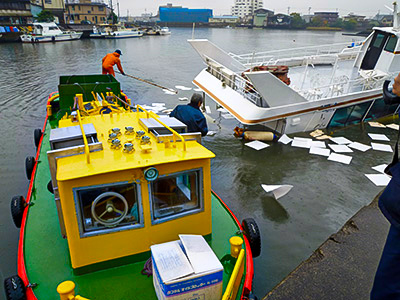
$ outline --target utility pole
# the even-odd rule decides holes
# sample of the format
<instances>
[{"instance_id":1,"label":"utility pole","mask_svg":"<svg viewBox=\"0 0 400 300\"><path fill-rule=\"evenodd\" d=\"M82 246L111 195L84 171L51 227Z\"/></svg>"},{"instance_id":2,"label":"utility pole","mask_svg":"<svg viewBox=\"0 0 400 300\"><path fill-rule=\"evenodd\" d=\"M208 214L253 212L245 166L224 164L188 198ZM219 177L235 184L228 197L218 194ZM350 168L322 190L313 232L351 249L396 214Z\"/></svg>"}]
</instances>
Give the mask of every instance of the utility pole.
<instances>
[{"instance_id":1,"label":"utility pole","mask_svg":"<svg viewBox=\"0 0 400 300\"><path fill-rule=\"evenodd\" d=\"M309 7L308 10L308 15L311 15L311 7Z\"/></svg>"},{"instance_id":2,"label":"utility pole","mask_svg":"<svg viewBox=\"0 0 400 300\"><path fill-rule=\"evenodd\" d=\"M114 15L113 4L112 0L110 0L111 15L111 24L114 24Z\"/></svg>"},{"instance_id":3,"label":"utility pole","mask_svg":"<svg viewBox=\"0 0 400 300\"><path fill-rule=\"evenodd\" d=\"M118 20L120 18L120 14L119 1L117 0L117 4L118 16Z\"/></svg>"},{"instance_id":4,"label":"utility pole","mask_svg":"<svg viewBox=\"0 0 400 300\"><path fill-rule=\"evenodd\" d=\"M290 7L288 7L288 13L286 14L290 15Z\"/></svg>"}]
</instances>

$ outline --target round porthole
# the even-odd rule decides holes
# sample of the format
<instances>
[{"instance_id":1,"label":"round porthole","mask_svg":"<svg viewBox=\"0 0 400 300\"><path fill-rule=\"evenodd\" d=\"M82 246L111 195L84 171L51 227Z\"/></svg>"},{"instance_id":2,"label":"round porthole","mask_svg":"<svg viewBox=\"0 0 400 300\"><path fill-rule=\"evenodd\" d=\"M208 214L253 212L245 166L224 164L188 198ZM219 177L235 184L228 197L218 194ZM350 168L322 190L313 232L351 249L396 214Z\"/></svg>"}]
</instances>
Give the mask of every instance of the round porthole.
<instances>
[{"instance_id":1,"label":"round porthole","mask_svg":"<svg viewBox=\"0 0 400 300\"><path fill-rule=\"evenodd\" d=\"M147 181L153 181L157 179L159 174L158 170L152 166L144 171L144 176Z\"/></svg>"}]
</instances>

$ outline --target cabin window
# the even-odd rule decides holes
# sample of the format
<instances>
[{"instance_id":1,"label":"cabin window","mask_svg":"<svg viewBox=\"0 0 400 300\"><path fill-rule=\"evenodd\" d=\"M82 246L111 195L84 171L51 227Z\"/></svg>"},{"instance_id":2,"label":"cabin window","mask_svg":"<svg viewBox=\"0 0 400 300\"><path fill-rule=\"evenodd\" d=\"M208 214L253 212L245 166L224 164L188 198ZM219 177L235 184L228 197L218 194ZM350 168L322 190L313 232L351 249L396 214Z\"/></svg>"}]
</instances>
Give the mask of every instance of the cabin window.
<instances>
[{"instance_id":1,"label":"cabin window","mask_svg":"<svg viewBox=\"0 0 400 300\"><path fill-rule=\"evenodd\" d=\"M373 44L374 49L375 48L379 48L381 47L383 42L385 38L385 35L378 33L380 34L377 34L376 38Z\"/></svg>"},{"instance_id":2,"label":"cabin window","mask_svg":"<svg viewBox=\"0 0 400 300\"><path fill-rule=\"evenodd\" d=\"M360 123L363 119L365 114L370 106L372 101L369 101L364 103L342 108L337 109L328 126L328 127L332 127L345 126Z\"/></svg>"},{"instance_id":3,"label":"cabin window","mask_svg":"<svg viewBox=\"0 0 400 300\"><path fill-rule=\"evenodd\" d=\"M387 105L385 104L383 98L375 100L375 101L367 115L365 119L365 121L369 121L375 119L385 116L392 115L396 112L398 105Z\"/></svg>"},{"instance_id":4,"label":"cabin window","mask_svg":"<svg viewBox=\"0 0 400 300\"><path fill-rule=\"evenodd\" d=\"M396 48L397 42L397 37L394 35L392 35L389 39L384 49L384 50L389 52L394 53Z\"/></svg>"},{"instance_id":5,"label":"cabin window","mask_svg":"<svg viewBox=\"0 0 400 300\"><path fill-rule=\"evenodd\" d=\"M135 183L128 183L124 183L103 185L99 186L94 186L74 189L74 195L81 237L85 237L95 235L109 233L126 229L131 229L143 227L143 221L141 204L139 200L139 186Z\"/></svg>"},{"instance_id":6,"label":"cabin window","mask_svg":"<svg viewBox=\"0 0 400 300\"><path fill-rule=\"evenodd\" d=\"M167 221L202 211L203 210L202 185L202 174L201 170L193 170L191 171L183 172L165 176L159 178L150 184L151 197L152 219L153 224L161 223Z\"/></svg>"}]
</instances>

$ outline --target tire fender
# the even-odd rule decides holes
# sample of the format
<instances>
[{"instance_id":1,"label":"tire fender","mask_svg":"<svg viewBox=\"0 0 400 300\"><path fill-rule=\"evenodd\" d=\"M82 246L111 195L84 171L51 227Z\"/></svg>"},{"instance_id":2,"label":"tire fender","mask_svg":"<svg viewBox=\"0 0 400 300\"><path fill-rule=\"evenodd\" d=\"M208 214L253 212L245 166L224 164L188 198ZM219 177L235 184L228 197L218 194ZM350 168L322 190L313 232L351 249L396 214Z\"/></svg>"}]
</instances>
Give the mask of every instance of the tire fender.
<instances>
[{"instance_id":1,"label":"tire fender","mask_svg":"<svg viewBox=\"0 0 400 300\"><path fill-rule=\"evenodd\" d=\"M247 238L249 242L252 253L252 255L254 258L259 256L261 252L261 237L260 232L258 226L256 222L253 218L247 218L242 221L242 226L244 233Z\"/></svg>"},{"instance_id":2,"label":"tire fender","mask_svg":"<svg viewBox=\"0 0 400 300\"><path fill-rule=\"evenodd\" d=\"M35 163L35 158L31 156L27 156L25 162L26 175L29 181L30 180L31 180L32 173L36 162Z\"/></svg>"},{"instance_id":3,"label":"tire fender","mask_svg":"<svg viewBox=\"0 0 400 300\"><path fill-rule=\"evenodd\" d=\"M34 132L34 143L36 147L37 149L38 147L40 142L41 136L42 138L42 133L41 129L35 129Z\"/></svg>"},{"instance_id":4,"label":"tire fender","mask_svg":"<svg viewBox=\"0 0 400 300\"><path fill-rule=\"evenodd\" d=\"M26 300L26 289L24 284L22 280L18 275L14 275L14 276L9 277L4 280L4 288L6 295L6 299L9 300Z\"/></svg>"}]
</instances>

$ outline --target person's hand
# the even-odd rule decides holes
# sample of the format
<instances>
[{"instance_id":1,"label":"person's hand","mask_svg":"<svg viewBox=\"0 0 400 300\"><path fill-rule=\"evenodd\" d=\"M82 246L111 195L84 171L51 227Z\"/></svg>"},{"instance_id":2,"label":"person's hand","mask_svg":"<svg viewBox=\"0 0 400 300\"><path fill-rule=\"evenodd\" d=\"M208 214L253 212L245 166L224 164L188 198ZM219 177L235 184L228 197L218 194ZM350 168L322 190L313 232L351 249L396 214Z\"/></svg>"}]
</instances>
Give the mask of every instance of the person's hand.
<instances>
[{"instance_id":1,"label":"person's hand","mask_svg":"<svg viewBox=\"0 0 400 300\"><path fill-rule=\"evenodd\" d=\"M400 73L394 80L394 82L392 92L398 96L400 96Z\"/></svg>"},{"instance_id":2,"label":"person's hand","mask_svg":"<svg viewBox=\"0 0 400 300\"><path fill-rule=\"evenodd\" d=\"M124 72L120 73L124 76L126 76L126 74Z\"/></svg>"}]
</instances>

